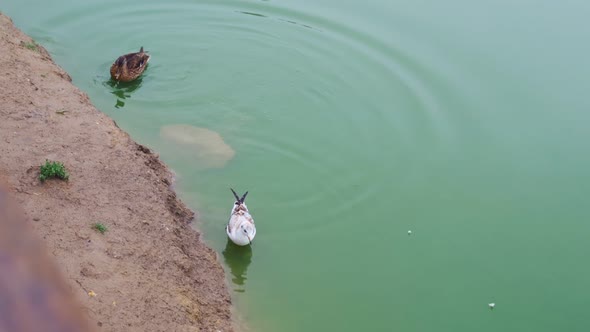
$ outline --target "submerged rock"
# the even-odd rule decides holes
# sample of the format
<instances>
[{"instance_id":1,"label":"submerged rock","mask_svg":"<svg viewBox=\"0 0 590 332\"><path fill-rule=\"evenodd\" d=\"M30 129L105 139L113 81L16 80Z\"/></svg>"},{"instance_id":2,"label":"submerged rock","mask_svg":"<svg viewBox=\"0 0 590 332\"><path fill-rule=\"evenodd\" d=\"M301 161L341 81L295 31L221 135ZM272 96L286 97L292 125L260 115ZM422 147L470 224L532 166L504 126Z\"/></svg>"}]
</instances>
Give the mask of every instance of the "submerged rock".
<instances>
[{"instance_id":1,"label":"submerged rock","mask_svg":"<svg viewBox=\"0 0 590 332\"><path fill-rule=\"evenodd\" d=\"M227 162L234 157L235 151L223 139L219 133L206 128L197 127L189 125L180 124L178 125L168 125L161 128L160 133L161 137L168 141L173 142L179 145L183 148L183 157L191 158L198 166L206 168L221 168L225 166Z\"/></svg>"}]
</instances>

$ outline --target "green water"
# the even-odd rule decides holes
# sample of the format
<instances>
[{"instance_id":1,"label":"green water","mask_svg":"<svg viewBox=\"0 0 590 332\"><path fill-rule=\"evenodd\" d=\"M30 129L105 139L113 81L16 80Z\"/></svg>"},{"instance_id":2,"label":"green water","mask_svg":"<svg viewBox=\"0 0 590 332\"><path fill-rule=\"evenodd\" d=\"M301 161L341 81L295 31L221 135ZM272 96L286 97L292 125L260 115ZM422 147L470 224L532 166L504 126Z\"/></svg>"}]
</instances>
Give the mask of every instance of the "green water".
<instances>
[{"instance_id":1,"label":"green water","mask_svg":"<svg viewBox=\"0 0 590 332\"><path fill-rule=\"evenodd\" d=\"M216 1L41 1L20 0L0 3L0 9L44 46L99 108L114 118L136 140L154 148L177 173L180 194L200 215L197 226L225 264L241 323L256 331L586 331L590 322L586 311L590 304L590 267L586 260L589 251L590 137L590 44L588 40L590 3L583 1L392 1L287 0L267 1L226 0ZM259 229L253 247L242 250L227 245L224 229L233 202L229 187L250 192L247 202ZM124 87L108 85L108 68L118 55L136 50L143 45L153 57L141 81ZM205 142L209 153L201 154L192 145L171 140L161 133L164 126L187 125L217 131L224 142ZM225 143L234 153L215 154Z\"/></svg>"}]
</instances>

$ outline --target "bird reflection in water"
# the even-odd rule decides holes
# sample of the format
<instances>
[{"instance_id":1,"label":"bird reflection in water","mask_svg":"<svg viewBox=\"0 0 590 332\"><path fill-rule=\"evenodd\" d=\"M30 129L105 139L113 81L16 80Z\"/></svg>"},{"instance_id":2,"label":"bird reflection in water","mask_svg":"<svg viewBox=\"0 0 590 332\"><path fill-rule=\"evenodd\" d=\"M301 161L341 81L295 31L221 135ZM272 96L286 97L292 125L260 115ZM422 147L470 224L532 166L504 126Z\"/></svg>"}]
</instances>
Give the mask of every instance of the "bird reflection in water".
<instances>
[{"instance_id":1,"label":"bird reflection in water","mask_svg":"<svg viewBox=\"0 0 590 332\"><path fill-rule=\"evenodd\" d=\"M241 247L236 245L228 239L226 246L222 253L224 257L225 262L230 269L232 276L232 281L237 287L233 291L240 292L246 292L244 287L246 279L247 271L252 259L252 249L251 245Z\"/></svg>"},{"instance_id":2,"label":"bird reflection in water","mask_svg":"<svg viewBox=\"0 0 590 332\"><path fill-rule=\"evenodd\" d=\"M118 82L111 79L106 82L106 85L111 89L111 93L117 97L116 101L115 108L121 108L125 106L125 99L130 98L132 93L140 87L142 83L142 77L141 77L131 82Z\"/></svg>"}]
</instances>

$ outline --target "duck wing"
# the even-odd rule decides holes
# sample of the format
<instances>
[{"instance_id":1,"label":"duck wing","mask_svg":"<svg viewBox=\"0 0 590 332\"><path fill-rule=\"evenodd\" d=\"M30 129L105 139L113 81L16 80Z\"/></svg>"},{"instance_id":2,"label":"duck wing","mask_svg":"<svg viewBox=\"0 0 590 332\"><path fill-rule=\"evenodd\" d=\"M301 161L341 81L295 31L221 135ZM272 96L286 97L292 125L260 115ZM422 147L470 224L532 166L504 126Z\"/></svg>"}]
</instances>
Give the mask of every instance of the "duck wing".
<instances>
[{"instance_id":1,"label":"duck wing","mask_svg":"<svg viewBox=\"0 0 590 332\"><path fill-rule=\"evenodd\" d=\"M147 53L141 52L139 53L133 53L125 55L123 56L126 58L127 66L130 70L135 70L143 68L148 62L150 57Z\"/></svg>"}]
</instances>

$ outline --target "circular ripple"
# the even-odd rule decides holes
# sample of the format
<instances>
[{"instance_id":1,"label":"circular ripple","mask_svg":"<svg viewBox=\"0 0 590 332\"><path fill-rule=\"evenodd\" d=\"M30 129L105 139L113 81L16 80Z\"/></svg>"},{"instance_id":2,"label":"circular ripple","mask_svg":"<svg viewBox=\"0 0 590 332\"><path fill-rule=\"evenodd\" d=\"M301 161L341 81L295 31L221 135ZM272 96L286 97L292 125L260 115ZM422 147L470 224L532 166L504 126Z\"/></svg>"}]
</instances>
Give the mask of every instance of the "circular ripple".
<instances>
[{"instance_id":1,"label":"circular ripple","mask_svg":"<svg viewBox=\"0 0 590 332\"><path fill-rule=\"evenodd\" d=\"M343 221L338 217L377 200L384 187L390 185L394 177L409 176L415 171L414 165L398 161L414 153L430 153L416 150L416 146L437 148L452 130L438 96L433 93L432 84L445 85L437 72L411 56L410 51L337 20L265 2L221 1L200 2L178 1L171 3L148 1L141 5L133 2L104 2L78 5L47 19L43 24L64 46L49 45L57 50L68 49L69 70L77 83L87 91L98 106L106 112L125 111L111 114L136 127L149 126L155 134L160 127L173 123L181 123L210 128L227 137L237 151L236 162L242 158L260 168L268 167L285 169L285 177L264 186L274 194L270 202L278 209L298 210L305 216L289 227L303 226L309 231ZM114 85L109 79L108 67L121 54L134 51L142 45L153 56L139 83L127 86Z\"/></svg>"}]
</instances>

